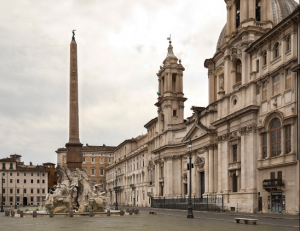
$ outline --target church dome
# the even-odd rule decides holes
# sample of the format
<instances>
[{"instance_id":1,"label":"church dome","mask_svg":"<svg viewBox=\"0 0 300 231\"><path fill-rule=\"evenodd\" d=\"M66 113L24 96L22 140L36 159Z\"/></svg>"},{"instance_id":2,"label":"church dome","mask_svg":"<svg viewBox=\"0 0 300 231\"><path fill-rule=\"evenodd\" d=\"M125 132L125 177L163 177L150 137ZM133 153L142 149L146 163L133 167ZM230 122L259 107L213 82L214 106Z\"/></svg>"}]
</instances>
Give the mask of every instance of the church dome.
<instances>
[{"instance_id":1,"label":"church dome","mask_svg":"<svg viewBox=\"0 0 300 231\"><path fill-rule=\"evenodd\" d=\"M271 0L272 12L272 16L273 26L277 25L280 22L294 11L299 4L297 3L293 0ZM224 27L222 30L219 38L218 41L216 50L225 43L226 29L226 23Z\"/></svg>"}]
</instances>

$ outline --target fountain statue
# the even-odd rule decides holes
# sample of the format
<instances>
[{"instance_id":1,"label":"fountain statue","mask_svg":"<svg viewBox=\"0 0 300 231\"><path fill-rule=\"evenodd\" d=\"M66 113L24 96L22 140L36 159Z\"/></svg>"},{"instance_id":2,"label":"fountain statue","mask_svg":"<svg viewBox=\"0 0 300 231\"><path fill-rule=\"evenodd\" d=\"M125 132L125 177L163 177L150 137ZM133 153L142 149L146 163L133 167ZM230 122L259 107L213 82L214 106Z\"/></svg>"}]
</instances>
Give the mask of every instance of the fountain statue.
<instances>
[{"instance_id":1,"label":"fountain statue","mask_svg":"<svg viewBox=\"0 0 300 231\"><path fill-rule=\"evenodd\" d=\"M45 206L47 211L53 210L54 213L62 213L71 211L86 212L92 210L95 212L104 212L106 202L106 198L105 193L100 191L101 185L92 185L91 181L89 181L87 173L85 169L81 169L77 168L75 170L71 170L64 166L58 166L56 170L57 178L57 184L54 191L50 191L46 196L45 202Z\"/></svg>"}]
</instances>

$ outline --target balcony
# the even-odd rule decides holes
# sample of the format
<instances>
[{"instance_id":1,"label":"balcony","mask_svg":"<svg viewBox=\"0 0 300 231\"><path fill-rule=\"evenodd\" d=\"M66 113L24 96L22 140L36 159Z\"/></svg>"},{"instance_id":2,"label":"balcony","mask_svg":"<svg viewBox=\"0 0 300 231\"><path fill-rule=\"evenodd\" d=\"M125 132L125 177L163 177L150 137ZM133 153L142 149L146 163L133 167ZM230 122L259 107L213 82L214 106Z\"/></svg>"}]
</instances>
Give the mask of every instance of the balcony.
<instances>
[{"instance_id":1,"label":"balcony","mask_svg":"<svg viewBox=\"0 0 300 231\"><path fill-rule=\"evenodd\" d=\"M241 162L239 161L240 162L235 162L229 163L228 171L229 170L234 170L241 169Z\"/></svg>"},{"instance_id":2,"label":"balcony","mask_svg":"<svg viewBox=\"0 0 300 231\"><path fill-rule=\"evenodd\" d=\"M130 184L131 189L132 188L135 188L135 185L134 184Z\"/></svg>"},{"instance_id":3,"label":"balcony","mask_svg":"<svg viewBox=\"0 0 300 231\"><path fill-rule=\"evenodd\" d=\"M267 180L263 180L263 188L267 191L271 191L273 189L280 190L284 190L285 185L284 184L282 179L265 179Z\"/></svg>"}]
</instances>

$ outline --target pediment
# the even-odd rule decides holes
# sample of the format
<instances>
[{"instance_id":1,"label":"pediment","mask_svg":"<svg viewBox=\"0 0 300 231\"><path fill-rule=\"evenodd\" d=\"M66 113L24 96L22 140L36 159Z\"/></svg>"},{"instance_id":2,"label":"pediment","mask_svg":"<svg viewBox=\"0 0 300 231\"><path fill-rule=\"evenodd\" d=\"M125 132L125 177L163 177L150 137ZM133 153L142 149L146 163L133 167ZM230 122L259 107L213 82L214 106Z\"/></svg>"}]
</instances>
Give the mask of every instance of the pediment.
<instances>
[{"instance_id":1,"label":"pediment","mask_svg":"<svg viewBox=\"0 0 300 231\"><path fill-rule=\"evenodd\" d=\"M182 142L192 139L194 139L198 137L202 136L208 132L206 131L198 126L197 126L194 124L183 139Z\"/></svg>"}]
</instances>

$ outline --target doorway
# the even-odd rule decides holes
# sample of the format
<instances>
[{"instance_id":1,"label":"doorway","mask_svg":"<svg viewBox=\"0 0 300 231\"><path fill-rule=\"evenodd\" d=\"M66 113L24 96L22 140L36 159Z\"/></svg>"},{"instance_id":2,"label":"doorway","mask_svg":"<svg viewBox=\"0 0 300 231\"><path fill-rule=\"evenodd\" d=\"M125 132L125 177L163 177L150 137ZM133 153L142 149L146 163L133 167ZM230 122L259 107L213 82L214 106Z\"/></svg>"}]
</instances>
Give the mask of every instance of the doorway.
<instances>
[{"instance_id":1,"label":"doorway","mask_svg":"<svg viewBox=\"0 0 300 231\"><path fill-rule=\"evenodd\" d=\"M200 196L202 199L204 192L205 194L205 172L200 172Z\"/></svg>"},{"instance_id":2,"label":"doorway","mask_svg":"<svg viewBox=\"0 0 300 231\"><path fill-rule=\"evenodd\" d=\"M27 197L24 197L23 200L23 206L27 206Z\"/></svg>"},{"instance_id":3,"label":"doorway","mask_svg":"<svg viewBox=\"0 0 300 231\"><path fill-rule=\"evenodd\" d=\"M274 192L272 193L271 194L272 210L274 212L282 212L282 193L280 192Z\"/></svg>"},{"instance_id":4,"label":"doorway","mask_svg":"<svg viewBox=\"0 0 300 231\"><path fill-rule=\"evenodd\" d=\"M258 197L258 211L262 211L262 197Z\"/></svg>"}]
</instances>

